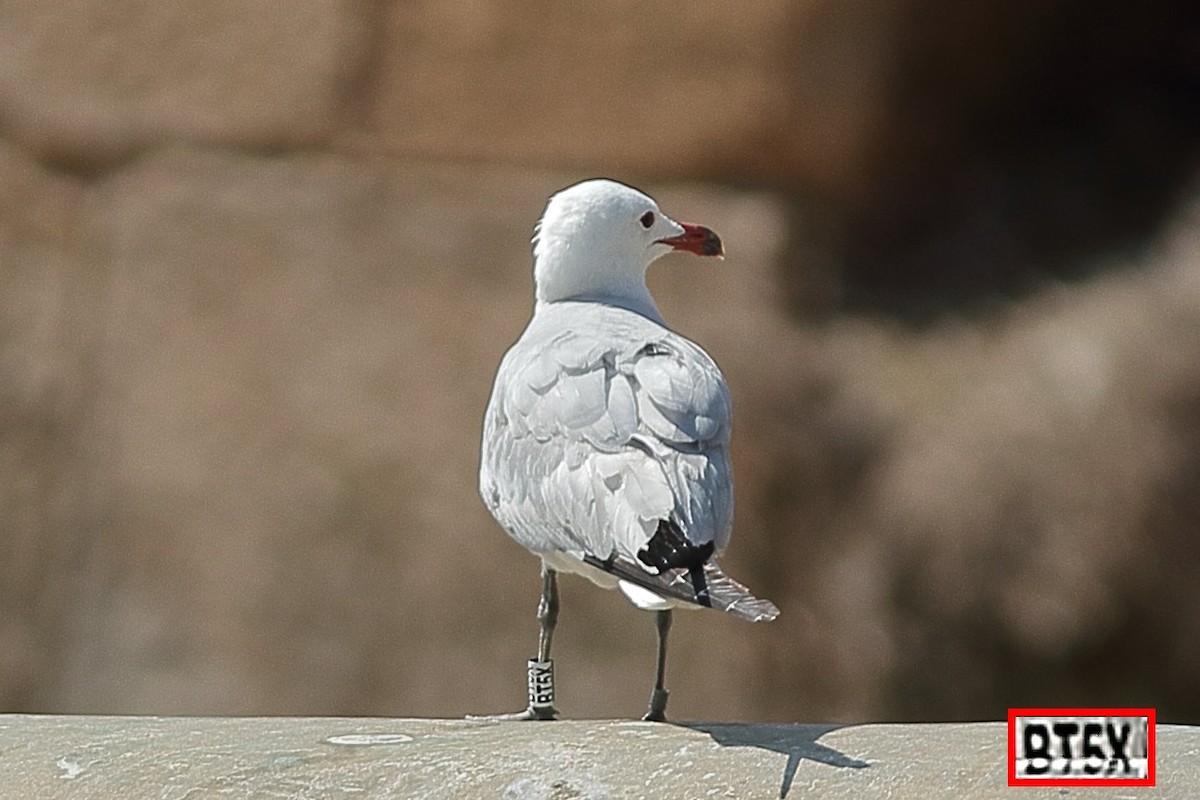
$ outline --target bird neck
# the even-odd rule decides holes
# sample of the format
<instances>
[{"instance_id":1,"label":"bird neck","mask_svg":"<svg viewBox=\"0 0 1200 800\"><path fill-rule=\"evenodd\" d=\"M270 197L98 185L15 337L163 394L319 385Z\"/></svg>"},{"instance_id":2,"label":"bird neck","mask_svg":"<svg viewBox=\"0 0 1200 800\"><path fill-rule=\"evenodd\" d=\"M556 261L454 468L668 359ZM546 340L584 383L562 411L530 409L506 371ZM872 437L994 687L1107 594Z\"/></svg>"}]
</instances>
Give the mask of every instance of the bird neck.
<instances>
[{"instance_id":1,"label":"bird neck","mask_svg":"<svg viewBox=\"0 0 1200 800\"><path fill-rule=\"evenodd\" d=\"M594 252L590 253L587 263L579 263L578 257L569 247L540 253L535 261L536 304L540 306L561 301L596 302L619 307L635 312L661 323L663 319L645 283L646 265L626 260L623 264L617 255L610 254L604 261L597 262ZM594 267L596 263L604 263L604 269Z\"/></svg>"}]
</instances>

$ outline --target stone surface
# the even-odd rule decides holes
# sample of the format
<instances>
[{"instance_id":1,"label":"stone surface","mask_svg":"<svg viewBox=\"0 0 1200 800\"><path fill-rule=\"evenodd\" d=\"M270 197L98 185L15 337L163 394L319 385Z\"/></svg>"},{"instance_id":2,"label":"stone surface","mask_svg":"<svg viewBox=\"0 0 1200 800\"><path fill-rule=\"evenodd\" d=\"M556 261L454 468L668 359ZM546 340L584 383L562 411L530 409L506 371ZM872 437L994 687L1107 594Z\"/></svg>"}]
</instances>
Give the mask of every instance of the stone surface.
<instances>
[{"instance_id":1,"label":"stone surface","mask_svg":"<svg viewBox=\"0 0 1200 800\"><path fill-rule=\"evenodd\" d=\"M347 87L358 76L367 21L353 0L300 0L291 3L210 1L165 4L146 0L64 0L49 7L35 0L5 0L0 7L0 129L41 157L93 169L168 140L201 141L237 147L295 147L315 144L340 124L339 111L348 98Z\"/></svg>"},{"instance_id":2,"label":"stone surface","mask_svg":"<svg viewBox=\"0 0 1200 800\"><path fill-rule=\"evenodd\" d=\"M670 2L651 10L630 1L566 10L545 0L532 0L500 6L466 0L377 4L347 0L304 0L287 4L203 0L165 5L144 0L64 0L50 7L32 0L5 0L0 6L0 130L46 160L97 171L159 144L178 140L269 150L314 146L337 134L373 149L411 157L537 164L652 177L712 177L737 171L779 184L815 183L835 192L860 179L874 148L899 4L764 3L737 9L715 2Z\"/></svg>"},{"instance_id":3,"label":"stone surface","mask_svg":"<svg viewBox=\"0 0 1200 800\"><path fill-rule=\"evenodd\" d=\"M84 190L76 181L49 174L13 146L0 141L0 475L0 515L4 531L0 538L0 705L9 708L33 698L51 670L52 653L67 634L73 570L69 566L86 546L87 459L79 444L91 403L91 347L98 319L93 298L103 278L80 263L75 245Z\"/></svg>"},{"instance_id":4,"label":"stone surface","mask_svg":"<svg viewBox=\"0 0 1200 800\"><path fill-rule=\"evenodd\" d=\"M840 189L860 176L874 145L879 99L889 80L886 69L896 3L761 2L750 6L671 0L651 8L629 0L566 10L550 0L530 0L502 6L468 0L426 1L388 5L380 60L366 129L380 147L410 156L508 161L576 168L626 178L636 175L693 179L736 173L755 176L773 185L814 183Z\"/></svg>"},{"instance_id":5,"label":"stone surface","mask_svg":"<svg viewBox=\"0 0 1200 800\"><path fill-rule=\"evenodd\" d=\"M711 723L662 724L626 721L565 721L543 724L416 719L52 717L0 715L0 798L36 797L43 800L113 797L204 798L208 797L369 798L501 797L506 798L758 798L785 797L1008 800L1005 724L999 723L920 725L774 725ZM1200 729L1167 725L1158 727L1157 785L1154 789L1021 788L1022 798L1191 798L1200 790Z\"/></svg>"}]
</instances>

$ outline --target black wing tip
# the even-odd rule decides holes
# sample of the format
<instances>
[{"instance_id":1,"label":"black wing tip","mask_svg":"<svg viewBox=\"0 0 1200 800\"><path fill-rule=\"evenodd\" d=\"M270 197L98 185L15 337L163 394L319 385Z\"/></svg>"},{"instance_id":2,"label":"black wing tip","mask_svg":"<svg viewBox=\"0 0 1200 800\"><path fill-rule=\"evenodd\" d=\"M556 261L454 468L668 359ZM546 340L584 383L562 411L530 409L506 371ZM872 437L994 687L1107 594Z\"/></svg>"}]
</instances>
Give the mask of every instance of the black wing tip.
<instances>
[{"instance_id":1,"label":"black wing tip","mask_svg":"<svg viewBox=\"0 0 1200 800\"><path fill-rule=\"evenodd\" d=\"M656 569L660 575L670 569L702 570L703 566L712 556L715 550L715 544L711 541L700 544L693 543L687 538L678 524L672 519L661 519L654 534L642 549L637 552L637 558L647 566Z\"/></svg>"},{"instance_id":2,"label":"black wing tip","mask_svg":"<svg viewBox=\"0 0 1200 800\"><path fill-rule=\"evenodd\" d=\"M689 570L689 575L695 595L695 602L699 605L711 608L712 602L702 564L693 566Z\"/></svg>"},{"instance_id":3,"label":"black wing tip","mask_svg":"<svg viewBox=\"0 0 1200 800\"><path fill-rule=\"evenodd\" d=\"M679 524L672 519L661 519L653 536L647 541L646 546L637 552L637 559L647 566L656 570L659 576L672 570L686 570L690 581L693 596L688 600L704 607L713 607L705 572L705 566L715 551L715 542L709 541L698 545L687 538Z\"/></svg>"}]
</instances>

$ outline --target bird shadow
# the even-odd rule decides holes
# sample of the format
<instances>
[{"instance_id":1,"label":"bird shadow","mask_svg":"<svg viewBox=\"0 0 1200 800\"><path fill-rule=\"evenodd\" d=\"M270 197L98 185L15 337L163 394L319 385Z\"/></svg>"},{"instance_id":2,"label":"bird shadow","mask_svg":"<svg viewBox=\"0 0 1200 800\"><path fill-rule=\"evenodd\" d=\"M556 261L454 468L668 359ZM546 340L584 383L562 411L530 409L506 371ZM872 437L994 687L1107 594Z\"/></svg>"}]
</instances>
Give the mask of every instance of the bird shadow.
<instances>
[{"instance_id":1,"label":"bird shadow","mask_svg":"<svg viewBox=\"0 0 1200 800\"><path fill-rule=\"evenodd\" d=\"M818 739L830 732L846 726L839 725L713 723L681 723L683 727L706 733L721 746L742 747L753 747L780 753L788 757L782 778L779 797L786 798L801 760L806 759L837 768L861 769L869 766L869 762L853 758L837 750L819 743Z\"/></svg>"}]
</instances>

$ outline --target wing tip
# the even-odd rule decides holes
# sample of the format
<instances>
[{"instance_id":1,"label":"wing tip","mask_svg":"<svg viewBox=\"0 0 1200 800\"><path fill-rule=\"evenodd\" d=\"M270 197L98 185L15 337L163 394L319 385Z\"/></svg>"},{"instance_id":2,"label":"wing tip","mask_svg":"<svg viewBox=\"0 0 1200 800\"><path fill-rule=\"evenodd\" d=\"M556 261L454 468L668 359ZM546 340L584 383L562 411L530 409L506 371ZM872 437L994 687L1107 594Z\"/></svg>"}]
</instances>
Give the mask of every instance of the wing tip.
<instances>
[{"instance_id":1,"label":"wing tip","mask_svg":"<svg viewBox=\"0 0 1200 800\"><path fill-rule=\"evenodd\" d=\"M656 575L626 559L614 557L604 560L585 554L581 560L593 567L667 597L703 607L708 607L753 622L773 621L780 611L771 601L756 597L744 586L725 575L713 561L705 562L703 571L705 575L703 599L697 592L691 572L666 572Z\"/></svg>"},{"instance_id":2,"label":"wing tip","mask_svg":"<svg viewBox=\"0 0 1200 800\"><path fill-rule=\"evenodd\" d=\"M777 618L780 610L770 601L750 596L743 599L736 600L727 607L724 611L752 622L769 622Z\"/></svg>"}]
</instances>

